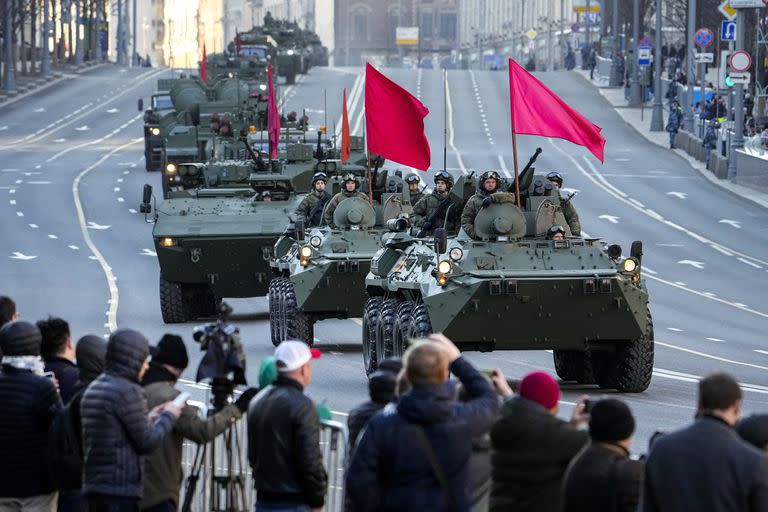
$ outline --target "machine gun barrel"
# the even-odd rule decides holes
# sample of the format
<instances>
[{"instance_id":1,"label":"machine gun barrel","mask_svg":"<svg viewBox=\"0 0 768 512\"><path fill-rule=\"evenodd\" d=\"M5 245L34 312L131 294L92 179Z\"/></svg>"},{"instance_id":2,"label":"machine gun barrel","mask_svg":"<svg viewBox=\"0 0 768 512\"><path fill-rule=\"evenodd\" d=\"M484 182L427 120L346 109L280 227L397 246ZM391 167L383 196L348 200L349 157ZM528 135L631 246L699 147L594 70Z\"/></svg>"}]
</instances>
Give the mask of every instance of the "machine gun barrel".
<instances>
[{"instance_id":1,"label":"machine gun barrel","mask_svg":"<svg viewBox=\"0 0 768 512\"><path fill-rule=\"evenodd\" d=\"M533 165L542 151L541 147L537 147L534 153L531 157L526 165L523 169L520 174L521 180L524 174L525 175Z\"/></svg>"},{"instance_id":2,"label":"machine gun barrel","mask_svg":"<svg viewBox=\"0 0 768 512\"><path fill-rule=\"evenodd\" d=\"M261 161L260 156L257 156L251 147L246 136L243 136L241 139L246 149L246 150L251 158L257 165L261 164Z\"/></svg>"}]
</instances>

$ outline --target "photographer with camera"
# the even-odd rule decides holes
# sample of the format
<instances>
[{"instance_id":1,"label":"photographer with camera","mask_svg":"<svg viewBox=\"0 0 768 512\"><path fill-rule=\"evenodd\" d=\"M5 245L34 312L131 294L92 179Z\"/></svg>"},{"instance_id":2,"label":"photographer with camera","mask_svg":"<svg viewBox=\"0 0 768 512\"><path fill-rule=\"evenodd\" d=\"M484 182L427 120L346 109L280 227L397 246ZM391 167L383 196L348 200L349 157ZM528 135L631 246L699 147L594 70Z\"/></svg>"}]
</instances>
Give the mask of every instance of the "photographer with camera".
<instances>
[{"instance_id":1,"label":"photographer with camera","mask_svg":"<svg viewBox=\"0 0 768 512\"><path fill-rule=\"evenodd\" d=\"M183 440L188 439L198 444L208 443L222 433L246 411L250 400L257 393L255 389L249 388L232 404L226 405L219 411L205 419L200 418L198 409L190 405L183 406L181 413L170 434L164 438L159 448L145 458L143 481L144 493L141 503L141 509L145 512L174 512L178 509L180 488L183 476L181 465ZM188 355L182 337L166 333L162 338L153 352L149 367L142 381L143 389L149 408L174 400L181 393L174 386L181 375L188 365Z\"/></svg>"}]
</instances>

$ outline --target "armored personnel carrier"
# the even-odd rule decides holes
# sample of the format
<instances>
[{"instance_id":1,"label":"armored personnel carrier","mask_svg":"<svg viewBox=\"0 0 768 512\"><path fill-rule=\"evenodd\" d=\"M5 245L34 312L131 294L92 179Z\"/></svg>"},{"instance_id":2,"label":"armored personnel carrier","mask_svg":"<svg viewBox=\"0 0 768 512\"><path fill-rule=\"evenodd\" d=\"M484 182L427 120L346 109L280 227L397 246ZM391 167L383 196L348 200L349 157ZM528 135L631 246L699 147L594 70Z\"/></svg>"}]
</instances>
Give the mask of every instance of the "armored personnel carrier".
<instances>
[{"instance_id":1,"label":"armored personnel carrier","mask_svg":"<svg viewBox=\"0 0 768 512\"><path fill-rule=\"evenodd\" d=\"M177 79L159 79L157 83L157 92L151 96L149 108L145 110L143 98L138 100L138 110L143 112L145 152L145 167L147 171L159 171L162 167L162 146L164 138L161 121L169 115L173 114L175 109L170 95L170 91Z\"/></svg>"},{"instance_id":2,"label":"armored personnel carrier","mask_svg":"<svg viewBox=\"0 0 768 512\"><path fill-rule=\"evenodd\" d=\"M418 239L403 231L384 236L384 247L375 254L365 283L368 296L363 317L364 362L367 372L374 371L380 358L402 355L410 339L423 337L432 332L442 332L464 350L553 350L555 367L560 378L627 392L642 392L650 385L654 353L654 335L646 285L642 275L642 242L633 242L629 257L623 257L621 247L593 238L572 237L567 229L564 239L547 239L545 235L553 225L567 226L558 205L560 198L543 176L521 176L522 210L514 204L514 194L508 194L480 211L474 222L477 239L470 238L463 230L449 241L439 229L433 239Z\"/></svg>"},{"instance_id":3,"label":"armored personnel carrier","mask_svg":"<svg viewBox=\"0 0 768 512\"><path fill-rule=\"evenodd\" d=\"M271 338L275 345L288 338L301 339L311 345L314 340L314 323L322 319L360 317L366 300L364 281L370 267L370 260L381 245L381 236L388 231L386 225L395 223L404 229L408 224L407 215L410 211L407 188L400 173L383 173L386 186L375 189L373 204L358 197L350 197L340 202L333 213L333 227L323 226L305 231L302 221L296 221L294 233L281 237L274 249L275 259L270 263L275 277L269 284L269 295ZM339 190L342 177L337 175L328 182L328 191ZM345 166L345 172L355 171L360 177L366 169L358 166ZM359 190L367 190L367 181L361 176Z\"/></svg>"}]
</instances>

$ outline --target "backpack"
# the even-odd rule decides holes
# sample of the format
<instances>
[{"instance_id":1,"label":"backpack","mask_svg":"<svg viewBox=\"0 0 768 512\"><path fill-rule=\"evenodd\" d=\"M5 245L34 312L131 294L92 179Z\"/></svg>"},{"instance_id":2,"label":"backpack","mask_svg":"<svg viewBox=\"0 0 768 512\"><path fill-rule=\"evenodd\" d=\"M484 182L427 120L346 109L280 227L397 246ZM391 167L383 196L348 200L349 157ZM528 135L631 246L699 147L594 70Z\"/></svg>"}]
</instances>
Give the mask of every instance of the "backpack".
<instances>
[{"instance_id":1,"label":"backpack","mask_svg":"<svg viewBox=\"0 0 768 512\"><path fill-rule=\"evenodd\" d=\"M79 425L79 408L82 395L82 390L65 406L54 416L49 430L47 452L47 457L49 468L49 472L54 483L59 490L73 490L80 489L82 485L83 457L82 440Z\"/></svg>"}]
</instances>

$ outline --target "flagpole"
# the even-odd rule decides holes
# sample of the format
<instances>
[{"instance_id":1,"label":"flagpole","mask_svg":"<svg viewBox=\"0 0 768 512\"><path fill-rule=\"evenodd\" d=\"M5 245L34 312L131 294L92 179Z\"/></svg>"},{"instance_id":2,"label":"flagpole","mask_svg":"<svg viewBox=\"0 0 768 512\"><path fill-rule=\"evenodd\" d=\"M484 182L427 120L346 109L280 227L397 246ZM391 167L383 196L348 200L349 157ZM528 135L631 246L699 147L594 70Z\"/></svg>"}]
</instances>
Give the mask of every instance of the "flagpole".
<instances>
[{"instance_id":1,"label":"flagpole","mask_svg":"<svg viewBox=\"0 0 768 512\"><path fill-rule=\"evenodd\" d=\"M370 151L367 145L366 123L363 124L364 138L364 144L366 149L367 163L367 171L368 189L369 201L372 207L373 206L372 189L372 177L371 166Z\"/></svg>"},{"instance_id":2,"label":"flagpole","mask_svg":"<svg viewBox=\"0 0 768 512\"><path fill-rule=\"evenodd\" d=\"M522 208L521 206L519 182L518 160L517 155L517 148L516 135L514 123L514 110L511 83L512 79L511 64L512 59L510 57L508 65L509 69L510 93L510 120L512 136L513 150L514 176L516 201L518 208Z\"/></svg>"},{"instance_id":3,"label":"flagpole","mask_svg":"<svg viewBox=\"0 0 768 512\"><path fill-rule=\"evenodd\" d=\"M447 172L447 69L443 69L444 79L444 135L443 158L443 170Z\"/></svg>"}]
</instances>

